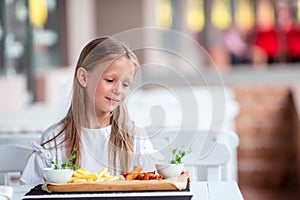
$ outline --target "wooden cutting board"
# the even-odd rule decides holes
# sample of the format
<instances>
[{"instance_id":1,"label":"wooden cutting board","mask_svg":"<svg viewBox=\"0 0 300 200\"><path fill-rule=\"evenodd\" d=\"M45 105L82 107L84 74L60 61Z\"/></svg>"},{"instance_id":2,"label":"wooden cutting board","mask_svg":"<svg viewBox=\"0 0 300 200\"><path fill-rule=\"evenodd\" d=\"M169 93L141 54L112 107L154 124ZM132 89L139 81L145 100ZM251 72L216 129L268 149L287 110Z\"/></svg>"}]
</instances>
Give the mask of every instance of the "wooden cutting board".
<instances>
[{"instance_id":1,"label":"wooden cutting board","mask_svg":"<svg viewBox=\"0 0 300 200\"><path fill-rule=\"evenodd\" d=\"M97 192L130 191L163 191L170 190L168 191L182 190L186 189L187 185L187 180L146 180L148 181L142 180L117 180L115 181L105 181L101 182L83 183L69 183L65 184L45 183L42 188L46 191L51 192L56 192L60 193L65 192Z\"/></svg>"},{"instance_id":2,"label":"wooden cutting board","mask_svg":"<svg viewBox=\"0 0 300 200\"><path fill-rule=\"evenodd\" d=\"M51 184L51 183L47 185L48 190L52 191L53 192L81 192L110 191L139 191L160 190L179 190L176 186L171 183L167 181L158 181L154 180L146 181L141 181L137 180L129 181L122 180L120 181L109 181L94 183L79 183L57 184Z\"/></svg>"}]
</instances>

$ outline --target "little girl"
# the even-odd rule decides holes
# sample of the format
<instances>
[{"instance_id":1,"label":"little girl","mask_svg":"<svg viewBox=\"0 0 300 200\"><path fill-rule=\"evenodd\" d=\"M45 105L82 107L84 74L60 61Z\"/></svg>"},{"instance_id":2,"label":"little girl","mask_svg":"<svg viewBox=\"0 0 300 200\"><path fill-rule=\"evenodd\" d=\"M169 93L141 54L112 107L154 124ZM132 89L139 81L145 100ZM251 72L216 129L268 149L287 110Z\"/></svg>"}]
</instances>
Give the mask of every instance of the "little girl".
<instances>
[{"instance_id":1,"label":"little girl","mask_svg":"<svg viewBox=\"0 0 300 200\"><path fill-rule=\"evenodd\" d=\"M72 162L78 163L83 167L92 172L96 172L107 166L112 174L119 174L124 171L130 171L135 166L140 166L146 171L154 171L154 165L150 153L154 152L152 144L147 138L144 130L134 125L134 123L128 119L128 115L124 101L127 96L134 75L139 65L137 57L125 44L110 37L98 38L88 43L83 49L78 60L73 80L73 92L70 107L65 117L58 123L53 125L44 132L41 138L40 144L34 143L30 143L34 150L28 161L27 165L22 173L21 180L22 184L38 184L44 182L42 170L47 167L51 167L51 160L61 165L71 154L75 148L76 159Z\"/></svg>"}]
</instances>

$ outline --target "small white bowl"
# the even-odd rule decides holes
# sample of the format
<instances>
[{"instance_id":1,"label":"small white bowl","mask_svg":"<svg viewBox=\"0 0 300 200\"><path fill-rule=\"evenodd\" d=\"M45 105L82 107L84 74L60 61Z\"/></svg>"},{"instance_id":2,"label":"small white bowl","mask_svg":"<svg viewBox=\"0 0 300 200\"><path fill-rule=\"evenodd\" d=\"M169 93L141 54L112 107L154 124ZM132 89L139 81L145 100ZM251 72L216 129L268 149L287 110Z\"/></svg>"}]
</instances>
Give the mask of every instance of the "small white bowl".
<instances>
[{"instance_id":1,"label":"small white bowl","mask_svg":"<svg viewBox=\"0 0 300 200\"><path fill-rule=\"evenodd\" d=\"M182 172L184 168L184 163L179 163L181 164L156 164L156 169L159 174L163 176L164 179L173 178L178 177Z\"/></svg>"},{"instance_id":2,"label":"small white bowl","mask_svg":"<svg viewBox=\"0 0 300 200\"><path fill-rule=\"evenodd\" d=\"M70 178L72 177L72 172L74 172L70 169L60 169L48 168L44 168L43 170L43 174L47 182L56 183L67 183Z\"/></svg>"}]
</instances>

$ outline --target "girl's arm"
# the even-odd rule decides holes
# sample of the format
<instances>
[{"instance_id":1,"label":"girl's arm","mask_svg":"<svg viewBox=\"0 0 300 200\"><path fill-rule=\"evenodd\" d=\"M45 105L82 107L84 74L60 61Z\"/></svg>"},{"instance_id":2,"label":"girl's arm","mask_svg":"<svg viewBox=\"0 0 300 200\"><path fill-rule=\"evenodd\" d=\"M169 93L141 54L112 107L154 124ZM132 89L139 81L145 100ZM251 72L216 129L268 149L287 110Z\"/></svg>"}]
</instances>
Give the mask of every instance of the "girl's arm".
<instances>
[{"instance_id":1,"label":"girl's arm","mask_svg":"<svg viewBox=\"0 0 300 200\"><path fill-rule=\"evenodd\" d=\"M55 143L56 142L50 142L43 146L39 145L51 138L61 130L61 125L57 124L55 124L46 130L42 135L40 142L32 141L29 143L32 148L33 151L27 162L27 164L25 168L22 173L20 181L21 181L21 184L27 184L34 185L44 183L44 179L42 170L45 168L51 167L51 161L55 159L57 155L57 149L59 148L47 148L50 147L54 147ZM61 151L59 155L61 158Z\"/></svg>"},{"instance_id":2,"label":"girl's arm","mask_svg":"<svg viewBox=\"0 0 300 200\"><path fill-rule=\"evenodd\" d=\"M51 160L52 162L54 156L50 153L52 152L46 150L36 142L32 141L31 140L30 144L33 149L33 152L29 158L27 162L27 164L24 170L23 171L21 178L21 184L35 185L38 184L44 183L44 179L42 170L47 167L51 167Z\"/></svg>"}]
</instances>

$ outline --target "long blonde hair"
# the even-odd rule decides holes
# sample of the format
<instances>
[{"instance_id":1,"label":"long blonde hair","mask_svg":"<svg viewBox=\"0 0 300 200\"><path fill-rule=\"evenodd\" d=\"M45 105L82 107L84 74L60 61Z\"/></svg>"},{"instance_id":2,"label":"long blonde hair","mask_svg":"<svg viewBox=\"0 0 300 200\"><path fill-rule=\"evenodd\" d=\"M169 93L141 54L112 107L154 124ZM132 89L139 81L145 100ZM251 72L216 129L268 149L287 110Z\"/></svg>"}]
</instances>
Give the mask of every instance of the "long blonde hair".
<instances>
[{"instance_id":1,"label":"long blonde hair","mask_svg":"<svg viewBox=\"0 0 300 200\"><path fill-rule=\"evenodd\" d=\"M98 63L103 63L120 57L126 55L134 64L136 69L139 65L137 57L124 43L110 37L103 37L92 40L84 47L78 59L73 80L73 92L71 104L65 117L61 120L62 126L62 130L57 135L41 144L44 145L52 141L56 141L57 138L63 136L63 142L56 144L56 147L64 143L67 151L66 154L67 158L71 154L73 149L76 148L76 159L74 163L80 161L80 137L83 124L87 121L85 113L85 88L80 85L76 74L79 67L83 67L87 71L92 71L97 66L102 66ZM128 124L129 123L126 105L123 103L113 111L110 119L111 127L111 132L109 140L108 158L110 166L113 166L115 173L117 166L117 159L119 162L120 171L128 171L129 166L132 159L131 155L133 151L133 143L132 138L128 132L129 131Z\"/></svg>"}]
</instances>

